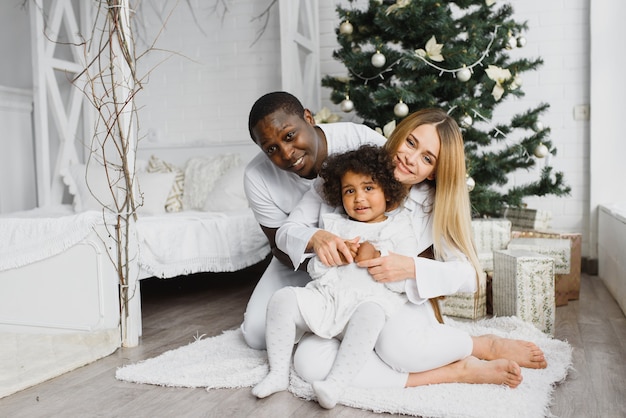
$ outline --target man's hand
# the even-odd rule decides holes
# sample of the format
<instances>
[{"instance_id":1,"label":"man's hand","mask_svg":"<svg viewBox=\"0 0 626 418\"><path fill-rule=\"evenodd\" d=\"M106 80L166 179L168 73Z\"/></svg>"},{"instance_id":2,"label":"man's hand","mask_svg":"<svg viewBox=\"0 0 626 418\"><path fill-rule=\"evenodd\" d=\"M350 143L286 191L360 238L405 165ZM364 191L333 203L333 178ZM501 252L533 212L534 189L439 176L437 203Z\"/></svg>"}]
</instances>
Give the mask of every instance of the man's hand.
<instances>
[{"instance_id":1,"label":"man's hand","mask_svg":"<svg viewBox=\"0 0 626 418\"><path fill-rule=\"evenodd\" d=\"M352 263L354 260L351 250L356 245L358 250L358 245L359 237L347 241L325 230L318 230L311 238L307 247L308 251L314 251L322 263L327 266L337 266ZM346 242L350 243L349 246Z\"/></svg>"}]
</instances>

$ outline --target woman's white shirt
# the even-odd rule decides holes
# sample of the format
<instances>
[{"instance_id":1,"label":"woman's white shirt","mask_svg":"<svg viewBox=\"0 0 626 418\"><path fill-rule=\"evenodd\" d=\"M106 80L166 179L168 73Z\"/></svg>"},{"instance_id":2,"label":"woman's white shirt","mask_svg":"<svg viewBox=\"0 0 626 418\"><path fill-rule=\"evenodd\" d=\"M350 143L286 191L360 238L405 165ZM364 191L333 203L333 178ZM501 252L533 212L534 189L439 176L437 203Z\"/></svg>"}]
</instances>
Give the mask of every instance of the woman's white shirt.
<instances>
[{"instance_id":1,"label":"woman's white shirt","mask_svg":"<svg viewBox=\"0 0 626 418\"><path fill-rule=\"evenodd\" d=\"M434 297L450 295L459 292L474 292L476 288L475 272L473 266L461 251L448 245L442 239L443 254L438 255L444 260L435 260L414 256L415 272L415 280L406 280L405 290L410 301L416 304L420 304ZM430 185L422 183L412 187L403 207L412 213L411 217L419 245L419 252L424 250L433 243L433 201L434 197Z\"/></svg>"}]
</instances>

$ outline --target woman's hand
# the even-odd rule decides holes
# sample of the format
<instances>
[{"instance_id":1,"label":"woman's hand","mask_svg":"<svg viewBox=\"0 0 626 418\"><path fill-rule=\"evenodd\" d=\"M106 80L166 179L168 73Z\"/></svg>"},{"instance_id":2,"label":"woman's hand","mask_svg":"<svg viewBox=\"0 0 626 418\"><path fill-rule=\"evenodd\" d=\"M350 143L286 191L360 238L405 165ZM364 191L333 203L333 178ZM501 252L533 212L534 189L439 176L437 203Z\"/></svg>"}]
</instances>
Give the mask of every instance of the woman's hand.
<instances>
[{"instance_id":1,"label":"woman's hand","mask_svg":"<svg viewBox=\"0 0 626 418\"><path fill-rule=\"evenodd\" d=\"M310 239L308 248L316 253L321 262L327 266L335 266L352 263L354 261L352 251L358 250L358 245L359 237L347 241L325 230L318 230Z\"/></svg>"},{"instance_id":2,"label":"woman's hand","mask_svg":"<svg viewBox=\"0 0 626 418\"><path fill-rule=\"evenodd\" d=\"M410 278L415 278L415 264L413 258L406 256L390 252L389 255L359 262L356 264L360 267L365 267L376 282L392 282L404 280Z\"/></svg>"}]
</instances>

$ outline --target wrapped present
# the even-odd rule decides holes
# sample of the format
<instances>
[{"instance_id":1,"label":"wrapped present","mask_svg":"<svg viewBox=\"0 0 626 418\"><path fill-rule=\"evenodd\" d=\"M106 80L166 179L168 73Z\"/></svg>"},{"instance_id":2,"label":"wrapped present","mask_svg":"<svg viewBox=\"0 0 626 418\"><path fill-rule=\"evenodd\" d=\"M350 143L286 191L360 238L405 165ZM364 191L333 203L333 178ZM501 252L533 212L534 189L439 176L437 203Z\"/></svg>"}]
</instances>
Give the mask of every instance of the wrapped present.
<instances>
[{"instance_id":1,"label":"wrapped present","mask_svg":"<svg viewBox=\"0 0 626 418\"><path fill-rule=\"evenodd\" d=\"M552 334L554 330L555 313L554 292L554 258L525 250L509 250L494 251L494 273L492 282L493 314L499 316L515 316L534 325L545 333Z\"/></svg>"},{"instance_id":2,"label":"wrapped present","mask_svg":"<svg viewBox=\"0 0 626 418\"><path fill-rule=\"evenodd\" d=\"M479 278L479 290L478 299L477 301L474 293L461 292L447 296L440 301L441 310L443 315L469 319L478 319L486 316L486 302L487 298L486 285L486 276L483 271Z\"/></svg>"},{"instance_id":3,"label":"wrapped present","mask_svg":"<svg viewBox=\"0 0 626 418\"><path fill-rule=\"evenodd\" d=\"M514 229L533 230L549 230L552 217L552 213L549 211L524 208L504 208L503 217L510 220Z\"/></svg>"},{"instance_id":4,"label":"wrapped present","mask_svg":"<svg viewBox=\"0 0 626 418\"><path fill-rule=\"evenodd\" d=\"M580 292L581 268L581 257L582 237L582 233L568 233L549 231L520 231L514 230L510 233L512 238L552 238L569 239L571 251L570 254L570 272L566 274L555 274L555 298L556 306L560 306L567 305L569 300L578 300Z\"/></svg>"},{"instance_id":5,"label":"wrapped present","mask_svg":"<svg viewBox=\"0 0 626 418\"><path fill-rule=\"evenodd\" d=\"M507 248L511 250L516 249L526 250L548 256L552 257L555 261L555 274L567 274L570 272L571 246L570 240L558 238L513 238Z\"/></svg>"},{"instance_id":6,"label":"wrapped present","mask_svg":"<svg viewBox=\"0 0 626 418\"><path fill-rule=\"evenodd\" d=\"M506 249L511 237L511 230L512 226L511 221L503 218L488 218L486 219L472 219L472 232L478 255L479 262L485 271L493 271L493 250Z\"/></svg>"}]
</instances>

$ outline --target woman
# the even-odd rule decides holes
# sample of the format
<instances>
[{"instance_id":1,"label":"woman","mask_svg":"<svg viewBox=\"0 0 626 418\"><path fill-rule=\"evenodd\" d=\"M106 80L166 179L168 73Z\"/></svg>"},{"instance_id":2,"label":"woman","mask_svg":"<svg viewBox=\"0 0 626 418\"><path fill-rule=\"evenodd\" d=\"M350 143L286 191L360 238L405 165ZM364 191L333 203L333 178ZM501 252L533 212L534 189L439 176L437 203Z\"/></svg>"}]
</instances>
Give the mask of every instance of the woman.
<instances>
[{"instance_id":1,"label":"woman","mask_svg":"<svg viewBox=\"0 0 626 418\"><path fill-rule=\"evenodd\" d=\"M383 364L375 355L352 384L361 387L402 386L406 387L448 382L505 384L512 388L518 386L522 379L520 367L545 368L547 364L541 350L531 342L498 338L492 335L473 337L462 331L438 322L429 299L452 294L460 291L473 292L477 289L477 272L481 271L472 241L469 197L465 181L466 172L463 142L459 127L453 119L440 109L426 109L407 116L396 128L385 146L394 159L396 178L411 189L402 209L410 211L420 251L434 245L435 260L393 254L357 263L367 269L375 280L381 282L405 281L405 289L410 302L389 318L378 340L375 350ZM311 229L313 219L321 206L314 207L309 195L292 214L289 222L279 229L276 238L278 246L289 255L292 261L303 261L306 257L305 250L314 252L327 265L341 265L343 256L349 263L353 261L345 241L355 237L337 237L326 231ZM338 342L307 335L300 343L294 358L294 367L306 381L321 380L332 365L337 352Z\"/></svg>"}]
</instances>

